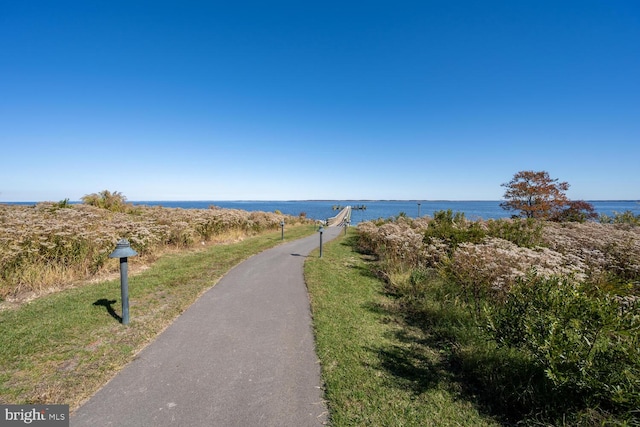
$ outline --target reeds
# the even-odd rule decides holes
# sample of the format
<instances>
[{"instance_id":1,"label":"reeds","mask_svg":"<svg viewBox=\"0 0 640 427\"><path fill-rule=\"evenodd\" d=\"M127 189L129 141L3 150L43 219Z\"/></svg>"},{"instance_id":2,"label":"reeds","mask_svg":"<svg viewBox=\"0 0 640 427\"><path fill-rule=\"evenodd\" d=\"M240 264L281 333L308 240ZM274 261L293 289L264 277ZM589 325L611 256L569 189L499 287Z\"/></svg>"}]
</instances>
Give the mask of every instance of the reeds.
<instances>
[{"instance_id":1,"label":"reeds","mask_svg":"<svg viewBox=\"0 0 640 427\"><path fill-rule=\"evenodd\" d=\"M186 248L209 243L240 239L268 230L278 230L283 219L289 224L305 222L304 218L272 213L213 208L207 209L188 209L136 206L118 212L84 204L80 205L41 203L34 206L0 205L0 299L11 299L29 292L41 293L115 269L117 265L106 262L118 239L126 238L140 255L132 262L150 262L168 248Z\"/></svg>"}]
</instances>

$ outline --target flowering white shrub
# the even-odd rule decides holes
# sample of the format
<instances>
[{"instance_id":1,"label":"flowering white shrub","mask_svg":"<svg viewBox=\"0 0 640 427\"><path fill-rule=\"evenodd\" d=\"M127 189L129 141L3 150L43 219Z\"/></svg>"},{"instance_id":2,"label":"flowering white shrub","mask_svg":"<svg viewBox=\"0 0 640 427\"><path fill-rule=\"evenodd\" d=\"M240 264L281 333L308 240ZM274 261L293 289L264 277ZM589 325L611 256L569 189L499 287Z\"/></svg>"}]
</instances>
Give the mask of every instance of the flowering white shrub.
<instances>
[{"instance_id":1,"label":"flowering white shrub","mask_svg":"<svg viewBox=\"0 0 640 427\"><path fill-rule=\"evenodd\" d=\"M388 222L378 226L371 222L360 223L357 228L359 235L359 246L360 250L373 253L383 258L389 266L394 266L402 268L415 268L421 265L428 257L427 247L423 243L423 237L419 229L415 229L411 227L412 224L404 220L396 222Z\"/></svg>"},{"instance_id":2,"label":"flowering white shrub","mask_svg":"<svg viewBox=\"0 0 640 427\"><path fill-rule=\"evenodd\" d=\"M487 238L481 244L462 243L454 252L445 269L448 275L453 278L465 288L473 289L476 296L482 291L488 291L500 296L506 293L518 278L524 277L529 271L533 270L539 275L546 278L558 275L571 277L578 281L586 280L585 271L586 267L580 259L572 258L544 247L539 247L534 249L519 247L511 242L497 238Z\"/></svg>"},{"instance_id":3,"label":"flowering white shrub","mask_svg":"<svg viewBox=\"0 0 640 427\"><path fill-rule=\"evenodd\" d=\"M414 221L405 217L380 223L366 222L358 225L360 248L376 255L387 263L386 268L396 271L420 266L439 268L452 278L471 287L478 287L495 292L506 292L517 278L525 275L533 269L542 277L562 276L574 281L602 284L610 280L626 280L632 282L640 280L640 227L596 223L516 222L507 219L473 222L460 218L450 222L452 216L440 215L447 222L438 224L436 219L424 217ZM468 238L475 242L461 241Z\"/></svg>"},{"instance_id":4,"label":"flowering white shrub","mask_svg":"<svg viewBox=\"0 0 640 427\"><path fill-rule=\"evenodd\" d=\"M580 261L585 265L590 279L597 283L607 279L605 277L612 274L626 280L638 280L640 276L640 227L631 227L622 225L587 222L585 223L552 223L546 224L543 233L543 239L548 247L567 256Z\"/></svg>"}]
</instances>

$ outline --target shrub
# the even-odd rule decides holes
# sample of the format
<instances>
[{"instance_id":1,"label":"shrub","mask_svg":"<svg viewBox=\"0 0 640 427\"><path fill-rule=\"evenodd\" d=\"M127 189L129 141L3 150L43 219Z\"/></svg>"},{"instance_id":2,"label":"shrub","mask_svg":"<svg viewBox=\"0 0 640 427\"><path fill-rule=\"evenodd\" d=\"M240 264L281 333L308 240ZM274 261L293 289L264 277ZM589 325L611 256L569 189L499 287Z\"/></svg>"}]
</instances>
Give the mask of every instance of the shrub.
<instances>
[{"instance_id":1,"label":"shrub","mask_svg":"<svg viewBox=\"0 0 640 427\"><path fill-rule=\"evenodd\" d=\"M518 348L532 355L537 364L543 368L546 376L557 392L568 398L573 397L576 405L597 406L621 413L640 407L640 351L638 330L640 326L640 303L634 298L622 301L600 292L595 288L558 278L544 278L531 273L511 289L504 304L496 306L490 316L489 329L496 341L503 346Z\"/></svg>"},{"instance_id":2,"label":"shrub","mask_svg":"<svg viewBox=\"0 0 640 427\"><path fill-rule=\"evenodd\" d=\"M549 277L558 274L572 277L577 280L584 279L585 266L575 260L571 260L559 253L542 247L532 249L517 246L511 242L497 238L487 238L479 244L462 243L443 264L441 270L446 278L459 285L468 302L472 296L474 305L479 311L481 301L487 298L497 301L501 301L514 283L520 278L525 276L530 269L535 269L542 277Z\"/></svg>"},{"instance_id":3,"label":"shrub","mask_svg":"<svg viewBox=\"0 0 640 427\"><path fill-rule=\"evenodd\" d=\"M600 215L600 222L606 224L626 224L636 226L640 226L640 215L635 215L630 211L628 210L622 213L614 212L613 218L605 214Z\"/></svg>"},{"instance_id":4,"label":"shrub","mask_svg":"<svg viewBox=\"0 0 640 427\"><path fill-rule=\"evenodd\" d=\"M121 193L115 190L112 194L109 190L103 190L103 191L86 195L81 198L84 204L109 210L115 212L124 212L127 210L128 206L126 202L126 197Z\"/></svg>"},{"instance_id":5,"label":"shrub","mask_svg":"<svg viewBox=\"0 0 640 427\"><path fill-rule=\"evenodd\" d=\"M486 221L487 234L490 236L510 241L518 246L531 248L542 245L542 238L543 222L530 218L525 219L521 218L490 220Z\"/></svg>"},{"instance_id":6,"label":"shrub","mask_svg":"<svg viewBox=\"0 0 640 427\"><path fill-rule=\"evenodd\" d=\"M55 203L52 207L52 209L60 209L71 208L72 206L68 198L67 198Z\"/></svg>"},{"instance_id":7,"label":"shrub","mask_svg":"<svg viewBox=\"0 0 640 427\"><path fill-rule=\"evenodd\" d=\"M554 251L562 254L575 263L582 262L585 266L585 271L588 281L597 284L601 287L606 287L615 292L623 292L629 283L640 280L640 228L634 227L629 228L618 224L601 224L593 222L579 223L565 223L561 224L550 222L545 224L542 235L543 244Z\"/></svg>"},{"instance_id":8,"label":"shrub","mask_svg":"<svg viewBox=\"0 0 640 427\"><path fill-rule=\"evenodd\" d=\"M406 315L429 328L433 334L437 317L457 320L439 329L439 337L460 329L461 319L468 319L475 325L456 337L453 364L460 368L473 394L487 396L483 403L511 421L541 425L599 425L629 421L640 405L640 301L640 228L625 223L557 222L528 219L509 219L469 224L462 215L442 211L433 218L381 220L358 224L358 248L377 257L376 274L385 280L389 290L398 295ZM460 344L460 336L477 335L477 342L468 348ZM415 235L423 236L421 243L415 241ZM439 280L434 279L434 271L439 271ZM487 320L490 328L482 328Z\"/></svg>"},{"instance_id":9,"label":"shrub","mask_svg":"<svg viewBox=\"0 0 640 427\"><path fill-rule=\"evenodd\" d=\"M551 218L553 221L562 222L578 222L582 223L588 220L594 220L598 218L598 216L593 205L585 201L579 200L574 201L568 201L565 207Z\"/></svg>"},{"instance_id":10,"label":"shrub","mask_svg":"<svg viewBox=\"0 0 640 427\"><path fill-rule=\"evenodd\" d=\"M378 228L378 241L380 246L377 249L378 254L384 254L384 260L392 270L403 270L407 268L417 268L420 264L420 257L422 250L422 238L421 234L417 233L405 223L400 223L388 222Z\"/></svg>"},{"instance_id":11,"label":"shrub","mask_svg":"<svg viewBox=\"0 0 640 427\"><path fill-rule=\"evenodd\" d=\"M437 241L446 243L452 251L460 244L464 242L477 243L481 241L486 235L485 230L481 227L479 222L469 221L465 218L464 213L460 212L453 213L451 209L446 211L435 211L433 220L428 222L427 228L424 232L424 239L427 244Z\"/></svg>"},{"instance_id":12,"label":"shrub","mask_svg":"<svg viewBox=\"0 0 640 427\"><path fill-rule=\"evenodd\" d=\"M362 253L370 254L372 255L377 253L377 235L378 227L374 223L370 221L365 222L360 222L357 226L358 235L356 249Z\"/></svg>"}]
</instances>

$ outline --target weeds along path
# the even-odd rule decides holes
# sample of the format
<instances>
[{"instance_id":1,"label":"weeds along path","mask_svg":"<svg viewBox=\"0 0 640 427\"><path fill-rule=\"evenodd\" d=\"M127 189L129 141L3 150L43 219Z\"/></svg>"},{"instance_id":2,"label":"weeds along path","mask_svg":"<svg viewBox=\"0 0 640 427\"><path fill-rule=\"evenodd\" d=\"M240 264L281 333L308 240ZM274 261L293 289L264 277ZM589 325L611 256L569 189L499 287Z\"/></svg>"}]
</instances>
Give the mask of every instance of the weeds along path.
<instances>
[{"instance_id":1,"label":"weeds along path","mask_svg":"<svg viewBox=\"0 0 640 427\"><path fill-rule=\"evenodd\" d=\"M319 426L326 422L327 414L320 386L320 368L314 346L309 300L303 277L304 259L320 244L317 234L275 247L250 258L233 269L186 311L131 363L74 413L71 419L71 426L166 426L170 425L201 426L219 425L230 426ZM341 233L341 227L327 227L323 237L327 242Z\"/></svg>"}]
</instances>

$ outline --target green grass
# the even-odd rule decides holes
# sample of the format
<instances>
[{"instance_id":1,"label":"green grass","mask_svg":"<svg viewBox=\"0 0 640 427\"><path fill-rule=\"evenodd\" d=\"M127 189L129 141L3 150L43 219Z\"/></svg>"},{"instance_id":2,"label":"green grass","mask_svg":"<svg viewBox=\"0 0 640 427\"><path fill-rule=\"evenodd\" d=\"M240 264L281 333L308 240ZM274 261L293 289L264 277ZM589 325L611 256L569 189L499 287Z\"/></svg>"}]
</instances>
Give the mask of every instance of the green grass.
<instances>
[{"instance_id":1,"label":"green grass","mask_svg":"<svg viewBox=\"0 0 640 427\"><path fill-rule=\"evenodd\" d=\"M383 283L371 273L367 257L354 251L350 243L353 238L351 234L328 243L323 251L323 258L310 257L305 264L305 276L311 299L317 350L321 362L331 422L334 427L347 426L476 426L499 425L496 421L480 412L472 398L467 398L446 360L448 349L438 346L438 340L434 340L425 329L409 324L395 306L398 302L386 293Z\"/></svg>"},{"instance_id":2,"label":"green grass","mask_svg":"<svg viewBox=\"0 0 640 427\"><path fill-rule=\"evenodd\" d=\"M194 251L187 251L162 257L146 271L129 277L130 312L130 324L125 326L120 323L121 308L119 279L100 283L89 284L40 298L19 307L0 311L0 404L36 403L69 404L72 410L97 390L128 362L205 291L213 286L229 269L250 256L281 243L281 232L278 230L247 239L238 243L212 246ZM287 241L315 233L313 225L290 227L285 235Z\"/></svg>"}]
</instances>

